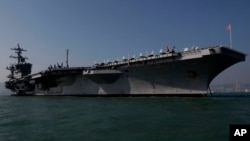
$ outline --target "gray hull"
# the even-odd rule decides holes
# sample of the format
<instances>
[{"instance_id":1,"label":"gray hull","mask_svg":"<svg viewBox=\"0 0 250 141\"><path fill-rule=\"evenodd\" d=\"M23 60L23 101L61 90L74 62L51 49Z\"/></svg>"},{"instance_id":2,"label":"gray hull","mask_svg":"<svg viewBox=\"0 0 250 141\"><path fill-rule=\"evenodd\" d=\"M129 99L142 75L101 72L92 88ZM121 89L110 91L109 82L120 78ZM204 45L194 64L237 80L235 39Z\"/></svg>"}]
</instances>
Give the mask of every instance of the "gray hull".
<instances>
[{"instance_id":1,"label":"gray hull","mask_svg":"<svg viewBox=\"0 0 250 141\"><path fill-rule=\"evenodd\" d=\"M170 53L148 56L150 57L144 57L99 65L92 67L66 68L53 69L29 75L30 84L34 85L34 89L32 91L26 92L26 94L37 95L69 95L92 96L114 96L118 95L122 96L159 95L206 95L208 92L209 85L214 78L225 69L238 62L244 61L246 55L237 51L223 47L210 47L212 48L199 49L177 53Z\"/></svg>"}]
</instances>

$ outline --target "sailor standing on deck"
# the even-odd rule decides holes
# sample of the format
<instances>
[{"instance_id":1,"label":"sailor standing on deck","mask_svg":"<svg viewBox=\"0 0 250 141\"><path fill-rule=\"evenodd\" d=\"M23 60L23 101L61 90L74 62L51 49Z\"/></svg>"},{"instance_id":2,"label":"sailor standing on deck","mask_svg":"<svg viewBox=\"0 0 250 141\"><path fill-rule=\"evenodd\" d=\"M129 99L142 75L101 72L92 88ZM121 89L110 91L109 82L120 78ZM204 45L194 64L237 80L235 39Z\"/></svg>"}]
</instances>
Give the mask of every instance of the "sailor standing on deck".
<instances>
[{"instance_id":1,"label":"sailor standing on deck","mask_svg":"<svg viewBox=\"0 0 250 141\"><path fill-rule=\"evenodd\" d=\"M168 45L166 48L166 52L169 53L170 51L170 47Z\"/></svg>"}]
</instances>

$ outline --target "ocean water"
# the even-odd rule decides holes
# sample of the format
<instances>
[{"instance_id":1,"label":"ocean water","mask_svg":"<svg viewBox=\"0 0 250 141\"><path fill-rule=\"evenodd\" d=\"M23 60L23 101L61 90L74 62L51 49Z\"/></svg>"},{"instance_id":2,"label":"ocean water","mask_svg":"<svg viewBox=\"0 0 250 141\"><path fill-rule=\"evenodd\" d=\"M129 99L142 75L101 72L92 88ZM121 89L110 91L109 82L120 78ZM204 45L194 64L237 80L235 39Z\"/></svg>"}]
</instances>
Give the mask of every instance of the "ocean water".
<instances>
[{"instance_id":1,"label":"ocean water","mask_svg":"<svg viewBox=\"0 0 250 141\"><path fill-rule=\"evenodd\" d=\"M250 124L250 94L240 93L236 94L222 94L209 97L53 97L34 96L26 97L16 97L5 95L0 95L0 141L67 141L71 140L102 141L169 141L229 141L229 124Z\"/></svg>"}]
</instances>

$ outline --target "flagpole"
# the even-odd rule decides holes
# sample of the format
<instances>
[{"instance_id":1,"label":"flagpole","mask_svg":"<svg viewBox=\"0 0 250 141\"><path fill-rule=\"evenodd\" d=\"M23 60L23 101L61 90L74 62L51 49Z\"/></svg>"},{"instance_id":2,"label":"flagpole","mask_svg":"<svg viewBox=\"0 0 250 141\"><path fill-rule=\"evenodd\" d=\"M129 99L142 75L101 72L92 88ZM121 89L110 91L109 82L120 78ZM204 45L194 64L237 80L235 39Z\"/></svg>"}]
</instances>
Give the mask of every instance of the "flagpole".
<instances>
[{"instance_id":1,"label":"flagpole","mask_svg":"<svg viewBox=\"0 0 250 141\"><path fill-rule=\"evenodd\" d=\"M232 50L232 35L231 31L232 27L231 29L231 24L229 25L230 27L229 33L230 35L230 47Z\"/></svg>"},{"instance_id":2,"label":"flagpole","mask_svg":"<svg viewBox=\"0 0 250 141\"><path fill-rule=\"evenodd\" d=\"M229 47L230 45L231 50L232 48L232 35L231 28L232 30L231 25L230 23L226 28L226 30L229 30L230 42Z\"/></svg>"}]
</instances>

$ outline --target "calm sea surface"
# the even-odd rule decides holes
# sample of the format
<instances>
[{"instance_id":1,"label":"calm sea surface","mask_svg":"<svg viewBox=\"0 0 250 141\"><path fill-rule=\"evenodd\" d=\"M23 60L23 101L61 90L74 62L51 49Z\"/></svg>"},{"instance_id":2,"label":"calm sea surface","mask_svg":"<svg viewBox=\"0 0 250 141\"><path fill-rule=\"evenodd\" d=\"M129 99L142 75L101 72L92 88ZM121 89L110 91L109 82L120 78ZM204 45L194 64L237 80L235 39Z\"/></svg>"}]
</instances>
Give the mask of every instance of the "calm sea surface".
<instances>
[{"instance_id":1,"label":"calm sea surface","mask_svg":"<svg viewBox=\"0 0 250 141\"><path fill-rule=\"evenodd\" d=\"M229 124L250 124L250 94L240 93L237 94L223 95L223 94L210 97L201 97L197 98L183 97L91 97L44 97L40 96L36 97L16 97L5 95L0 95L0 141L67 141L71 140L102 141L182 141L229 141Z\"/></svg>"}]
</instances>

